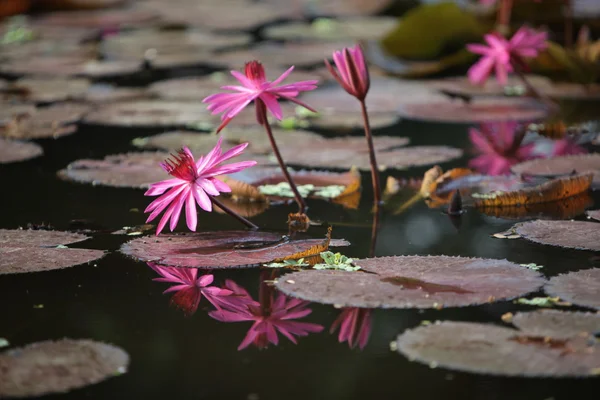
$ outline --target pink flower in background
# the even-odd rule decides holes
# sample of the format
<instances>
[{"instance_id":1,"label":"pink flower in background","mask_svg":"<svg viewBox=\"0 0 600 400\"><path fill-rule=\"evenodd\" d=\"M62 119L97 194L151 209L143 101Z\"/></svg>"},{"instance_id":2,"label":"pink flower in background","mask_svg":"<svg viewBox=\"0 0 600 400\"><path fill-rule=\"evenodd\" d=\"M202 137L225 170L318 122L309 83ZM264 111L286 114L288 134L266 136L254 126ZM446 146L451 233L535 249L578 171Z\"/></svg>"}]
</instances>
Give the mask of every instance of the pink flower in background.
<instances>
[{"instance_id":1,"label":"pink flower in background","mask_svg":"<svg viewBox=\"0 0 600 400\"><path fill-rule=\"evenodd\" d=\"M280 121L283 117L281 108L278 102L279 98L291 101L314 112L310 106L296 99L300 92L316 89L317 80L302 81L283 85L279 84L294 70L293 65L278 78L271 82L267 81L263 65L256 60L245 64L245 74L235 71L231 71L232 75L240 82L242 86L224 86L220 89L235 91L231 93L220 93L211 95L203 99L203 103L209 103L208 109L214 114L223 113L221 125L217 128L217 132L221 131L231 120L254 100L257 108L257 117L259 124L263 124L262 117L259 108L264 106Z\"/></svg>"},{"instance_id":2,"label":"pink flower in background","mask_svg":"<svg viewBox=\"0 0 600 400\"><path fill-rule=\"evenodd\" d=\"M471 128L469 131L469 137L479 155L469 162L469 167L473 168L482 174L495 175L501 175L510 173L510 166L529 159L538 158L538 156L534 153L535 147L534 143L523 145L522 143L523 135L517 132L517 123L513 122L501 122L493 124L482 124L479 129Z\"/></svg>"},{"instance_id":3,"label":"pink flower in background","mask_svg":"<svg viewBox=\"0 0 600 400\"><path fill-rule=\"evenodd\" d=\"M232 307L223 306L221 310L210 311L209 315L216 320L223 322L232 322L253 321L254 323L237 349L241 350L252 344L261 349L268 347L269 343L276 345L279 343L278 332L288 338L292 343L297 344L295 336L306 336L310 333L314 333L323 331L323 326L312 323L295 321L306 316L313 312L307 307L309 302L297 299L290 298L282 294L275 295L266 296L266 304L261 304L254 302L244 308L236 306ZM247 291L229 280L228 285L236 294L250 297Z\"/></svg>"},{"instance_id":4,"label":"pink flower in background","mask_svg":"<svg viewBox=\"0 0 600 400\"><path fill-rule=\"evenodd\" d=\"M345 48L341 51L334 51L333 58L337 71L332 67L328 60L325 60L326 67L339 84L351 95L361 100L364 100L370 87L370 81L369 72L367 67L361 45L357 45L353 48Z\"/></svg>"},{"instance_id":5,"label":"pink flower in background","mask_svg":"<svg viewBox=\"0 0 600 400\"><path fill-rule=\"evenodd\" d=\"M586 154L587 150L576 143L573 139L569 138L565 138L560 140L555 141L551 156L573 155L580 154Z\"/></svg>"},{"instance_id":6,"label":"pink flower in background","mask_svg":"<svg viewBox=\"0 0 600 400\"><path fill-rule=\"evenodd\" d=\"M522 58L532 58L537 56L540 51L546 48L547 32L538 32L527 27L521 27L513 36L509 41L497 33L487 34L483 37L488 45L476 44L468 44L467 49L473 53L482 55L483 57L469 69L468 74L469 80L476 84L483 84L494 69L499 84L506 84L508 73L513 72L515 64L524 71L527 67Z\"/></svg>"},{"instance_id":7,"label":"pink flower in background","mask_svg":"<svg viewBox=\"0 0 600 400\"><path fill-rule=\"evenodd\" d=\"M150 196L162 195L148 206L144 212L151 212L146 222L152 221L164 210L166 210L157 227L156 235L162 231L166 223L170 218L170 230L173 231L177 224L183 207L185 206L186 214L186 222L189 229L195 232L197 224L196 204L209 213L212 209L212 204L209 196L217 196L222 192L231 192L230 186L215 178L217 176L237 172L249 167L256 165L256 161L244 161L220 166L219 164L241 154L249 143L245 143L234 147L223 154L221 148L222 138L220 138L215 147L205 156L201 156L196 162L190 150L186 146L171 159L161 163L161 167L175 178L151 184L145 195Z\"/></svg>"},{"instance_id":8,"label":"pink flower in background","mask_svg":"<svg viewBox=\"0 0 600 400\"><path fill-rule=\"evenodd\" d=\"M338 338L339 343L348 342L349 347L353 348L358 344L361 351L365 347L369 339L372 323L372 309L350 307L348 308L344 308L336 320L335 320L330 329L330 333L334 333L340 327Z\"/></svg>"},{"instance_id":9,"label":"pink flower in background","mask_svg":"<svg viewBox=\"0 0 600 400\"><path fill-rule=\"evenodd\" d=\"M206 274L198 277L198 269L190 268L181 268L161 266L148 262L147 265L159 274L162 278L156 278L152 281L172 283L176 284L163 292L164 293L176 292L171 299L171 303L182 310L186 316L190 316L196 312L200 302L202 295L212 304L218 309L224 304L228 304L228 300L232 300L233 291L226 289L222 289L215 286L210 286L213 282L214 278L212 274Z\"/></svg>"}]
</instances>

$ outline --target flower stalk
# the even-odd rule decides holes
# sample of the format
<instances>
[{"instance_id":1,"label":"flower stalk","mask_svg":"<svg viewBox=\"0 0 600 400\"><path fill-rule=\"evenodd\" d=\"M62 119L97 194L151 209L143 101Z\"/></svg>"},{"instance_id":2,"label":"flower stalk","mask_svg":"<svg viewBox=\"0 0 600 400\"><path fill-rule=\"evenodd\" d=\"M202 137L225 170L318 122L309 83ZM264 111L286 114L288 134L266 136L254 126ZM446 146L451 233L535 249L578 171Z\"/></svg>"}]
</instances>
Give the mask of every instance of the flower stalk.
<instances>
[{"instance_id":1,"label":"flower stalk","mask_svg":"<svg viewBox=\"0 0 600 400\"><path fill-rule=\"evenodd\" d=\"M215 197L209 195L209 198L212 203L228 214L239 221L247 227L254 230L258 230L260 228L253 223L226 206Z\"/></svg>"}]
</instances>

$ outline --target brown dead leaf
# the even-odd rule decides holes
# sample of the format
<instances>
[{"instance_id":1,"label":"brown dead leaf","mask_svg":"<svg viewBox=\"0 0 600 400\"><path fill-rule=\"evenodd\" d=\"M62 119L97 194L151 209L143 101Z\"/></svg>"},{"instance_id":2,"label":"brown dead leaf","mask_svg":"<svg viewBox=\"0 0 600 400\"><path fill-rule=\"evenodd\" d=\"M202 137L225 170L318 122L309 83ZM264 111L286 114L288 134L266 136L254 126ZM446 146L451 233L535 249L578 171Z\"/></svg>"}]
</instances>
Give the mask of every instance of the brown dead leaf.
<instances>
[{"instance_id":1,"label":"brown dead leaf","mask_svg":"<svg viewBox=\"0 0 600 400\"><path fill-rule=\"evenodd\" d=\"M449 203L455 191L451 191L440 194L436 193L438 187L458 178L473 174L472 170L465 168L455 168L448 171L447 172L437 176L433 181L429 182L427 180L434 177L434 175L442 172L441 167L435 174L427 175L431 170L426 173L423 182L420 193L428 199L427 203L430 208L436 208L442 205ZM426 183L429 186L424 187Z\"/></svg>"},{"instance_id":2,"label":"brown dead leaf","mask_svg":"<svg viewBox=\"0 0 600 400\"><path fill-rule=\"evenodd\" d=\"M421 195L426 198L430 196L430 189L429 189L436 179L440 177L444 173L440 166L436 165L427 171L425 174L421 185L420 192Z\"/></svg>"},{"instance_id":3,"label":"brown dead leaf","mask_svg":"<svg viewBox=\"0 0 600 400\"><path fill-rule=\"evenodd\" d=\"M310 220L306 214L302 213L289 213L287 222L290 232L306 232L310 225Z\"/></svg>"},{"instance_id":4,"label":"brown dead leaf","mask_svg":"<svg viewBox=\"0 0 600 400\"><path fill-rule=\"evenodd\" d=\"M360 172L357 167L352 167L348 173L346 174L348 181L344 190L341 194L331 200L333 203L342 205L346 208L351 209L357 209L359 205L361 196L361 177Z\"/></svg>"},{"instance_id":5,"label":"brown dead leaf","mask_svg":"<svg viewBox=\"0 0 600 400\"><path fill-rule=\"evenodd\" d=\"M274 262L278 263L283 262L286 260L295 260L304 259L304 263L312 266L316 264L324 262L320 254L323 252L328 251L331 238L332 229L330 226L327 233L326 238L322 243L312 246L308 249L304 251L286 256L282 258L275 259Z\"/></svg>"}]
</instances>

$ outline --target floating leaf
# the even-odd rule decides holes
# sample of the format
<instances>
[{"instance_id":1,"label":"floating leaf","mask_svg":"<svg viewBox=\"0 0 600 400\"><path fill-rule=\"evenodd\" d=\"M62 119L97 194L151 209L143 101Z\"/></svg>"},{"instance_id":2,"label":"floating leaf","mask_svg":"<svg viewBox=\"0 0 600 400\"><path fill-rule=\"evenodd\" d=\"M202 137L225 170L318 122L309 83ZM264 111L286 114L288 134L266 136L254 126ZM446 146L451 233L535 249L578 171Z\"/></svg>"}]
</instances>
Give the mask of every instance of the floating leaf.
<instances>
[{"instance_id":1,"label":"floating leaf","mask_svg":"<svg viewBox=\"0 0 600 400\"><path fill-rule=\"evenodd\" d=\"M525 94L526 90L521 79L517 76L511 75L505 84L500 84L494 76L489 77L486 82L480 85L475 85L465 76L450 77L437 80L430 80L426 82L427 85L436 90L453 95L470 97L483 96L497 96ZM537 75L526 75L527 80L538 90L542 90L552 85L552 81L545 77Z\"/></svg>"},{"instance_id":2,"label":"floating leaf","mask_svg":"<svg viewBox=\"0 0 600 400\"><path fill-rule=\"evenodd\" d=\"M559 339L534 336L528 336L527 333L493 325L464 322L445 321L408 330L399 336L396 343L398 351L409 359L426 364L433 368L440 366L447 368L474 373L508 376L549 377L578 377L593 376L600 363L600 345L582 338Z\"/></svg>"},{"instance_id":3,"label":"floating leaf","mask_svg":"<svg viewBox=\"0 0 600 400\"><path fill-rule=\"evenodd\" d=\"M267 210L271 204L267 201L248 201L247 199L241 198L239 199L231 197L226 197L222 196L220 200L224 205L238 214L246 218L250 218L260 214ZM224 214L226 213L222 209L215 205L214 209L217 213Z\"/></svg>"},{"instance_id":4,"label":"floating leaf","mask_svg":"<svg viewBox=\"0 0 600 400\"><path fill-rule=\"evenodd\" d=\"M0 348L7 347L11 344L9 342L8 340L4 338L0 338Z\"/></svg>"},{"instance_id":5,"label":"floating leaf","mask_svg":"<svg viewBox=\"0 0 600 400\"><path fill-rule=\"evenodd\" d=\"M531 241L542 244L582 250L600 251L600 224L595 222L573 221L553 221L537 220L517 224L514 228L515 232L524 238Z\"/></svg>"},{"instance_id":6,"label":"floating leaf","mask_svg":"<svg viewBox=\"0 0 600 400\"><path fill-rule=\"evenodd\" d=\"M513 166L511 170L517 174L537 176L545 176L552 177L564 175L572 175L573 173L584 174L589 172L594 174L594 186L600 185L600 153L595 153L584 155L569 155L544 159L538 159L526 161Z\"/></svg>"},{"instance_id":7,"label":"floating leaf","mask_svg":"<svg viewBox=\"0 0 600 400\"><path fill-rule=\"evenodd\" d=\"M339 270L353 272L361 269L360 267L353 264L354 260L340 253L335 253L328 251L320 253L320 255L323 261L324 262L316 264L312 267L316 270Z\"/></svg>"},{"instance_id":8,"label":"floating leaf","mask_svg":"<svg viewBox=\"0 0 600 400\"><path fill-rule=\"evenodd\" d=\"M79 78L66 79L64 78L49 78L51 77L33 78L23 78L16 81L4 89L5 97L17 98L18 100L44 103L51 102L83 99L91 84L87 79Z\"/></svg>"},{"instance_id":9,"label":"floating leaf","mask_svg":"<svg viewBox=\"0 0 600 400\"><path fill-rule=\"evenodd\" d=\"M75 389L95 384L111 377L126 373L129 362L129 355L121 349L112 345L88 340L80 340L64 339L59 341L51 341L37 342L26 346L5 351L0 354L0 368L3 372L0 376L0 397L34 397L54 393L66 393Z\"/></svg>"},{"instance_id":10,"label":"floating leaf","mask_svg":"<svg viewBox=\"0 0 600 400\"><path fill-rule=\"evenodd\" d=\"M117 29L123 27L136 27L143 26L147 24L157 22L158 18L158 14L147 10L143 10L139 8L121 8L112 10L89 10L61 12L56 12L43 15L37 20L38 25L51 27L78 28Z\"/></svg>"},{"instance_id":11,"label":"floating leaf","mask_svg":"<svg viewBox=\"0 0 600 400\"><path fill-rule=\"evenodd\" d=\"M121 102L139 100L148 97L148 94L145 88L135 87L123 87L110 85L108 84L96 83L90 87L88 91L85 94L85 101L96 104L100 103Z\"/></svg>"},{"instance_id":12,"label":"floating leaf","mask_svg":"<svg viewBox=\"0 0 600 400\"><path fill-rule=\"evenodd\" d=\"M358 16L379 14L391 6L394 1L392 0L342 0L312 1L310 0L305 2L306 12L310 15L323 16Z\"/></svg>"},{"instance_id":13,"label":"floating leaf","mask_svg":"<svg viewBox=\"0 0 600 400\"><path fill-rule=\"evenodd\" d=\"M8 274L46 271L65 268L94 261L104 256L104 252L100 250L93 250L74 248L68 248L60 245L78 242L87 239L85 235L73 234L66 232L38 230L0 230L0 274Z\"/></svg>"},{"instance_id":14,"label":"floating leaf","mask_svg":"<svg viewBox=\"0 0 600 400\"><path fill-rule=\"evenodd\" d=\"M399 109L400 115L406 119L450 123L460 123L493 122L509 120L514 121L530 121L543 119L549 115L549 110L542 104L533 100L524 98L513 98L488 97L480 99L476 98L467 103L461 100L457 100L438 102L426 102L401 105Z\"/></svg>"},{"instance_id":15,"label":"floating leaf","mask_svg":"<svg viewBox=\"0 0 600 400\"><path fill-rule=\"evenodd\" d=\"M331 238L332 228L329 226L327 234L326 239L321 243L316 244L305 250L302 250L296 253L275 259L274 262L284 262L287 260L297 260L302 259L307 264L312 266L320 263L324 261L322 254L328 251L331 242Z\"/></svg>"},{"instance_id":16,"label":"floating leaf","mask_svg":"<svg viewBox=\"0 0 600 400\"><path fill-rule=\"evenodd\" d=\"M0 138L0 164L4 164L16 162L25 161L42 155L43 151L42 147L35 143L23 142L22 141L8 140Z\"/></svg>"},{"instance_id":17,"label":"floating leaf","mask_svg":"<svg viewBox=\"0 0 600 400\"><path fill-rule=\"evenodd\" d=\"M5 60L0 66L0 72L10 75L50 75L54 77L83 76L94 78L133 74L141 69L142 63L138 61L99 61L91 59L85 55L67 55L45 56L36 55L29 58Z\"/></svg>"},{"instance_id":18,"label":"floating leaf","mask_svg":"<svg viewBox=\"0 0 600 400\"><path fill-rule=\"evenodd\" d=\"M545 281L540 274L504 260L480 259L474 258L439 256L399 256L357 260L353 263L369 273L337 271L300 271L279 278L275 286L284 293L306 300L329 304L337 304L345 307L384 308L431 308L456 307L487 303L516 297L537 290ZM290 284L290 279L296 283Z\"/></svg>"},{"instance_id":19,"label":"floating leaf","mask_svg":"<svg viewBox=\"0 0 600 400\"><path fill-rule=\"evenodd\" d=\"M267 199L263 193L257 187L242 181L237 180L223 174L222 176L215 177L227 184L230 188L231 192L222 194L227 197L231 197L234 201L239 202L267 202Z\"/></svg>"},{"instance_id":20,"label":"floating leaf","mask_svg":"<svg viewBox=\"0 0 600 400\"><path fill-rule=\"evenodd\" d=\"M360 113L352 112L332 112L325 114L320 114L319 116L302 120L301 123L306 123L308 128L328 129L336 132L340 132L363 129L364 125L364 119ZM371 129L382 129L396 124L401 120L395 111L388 113L373 113L369 115L369 122Z\"/></svg>"},{"instance_id":21,"label":"floating leaf","mask_svg":"<svg viewBox=\"0 0 600 400\"><path fill-rule=\"evenodd\" d=\"M551 278L545 287L545 291L550 294L561 298L574 304L595 309L600 310L600 268L594 268L592 269L582 270L559 275Z\"/></svg>"},{"instance_id":22,"label":"floating leaf","mask_svg":"<svg viewBox=\"0 0 600 400\"><path fill-rule=\"evenodd\" d=\"M211 232L161 235L157 237L145 237L133 240L124 244L121 248L121 252L142 261L150 261L158 264L181 267L202 268L236 268L256 266L308 250L313 246L321 244L323 240L317 239L292 240L273 233L261 232L235 231L218 232ZM331 240L331 246L337 246L349 245L345 240Z\"/></svg>"},{"instance_id":23,"label":"floating leaf","mask_svg":"<svg viewBox=\"0 0 600 400\"><path fill-rule=\"evenodd\" d=\"M585 213L588 215L589 219L590 218L600 221L600 210L590 210Z\"/></svg>"},{"instance_id":24,"label":"floating leaf","mask_svg":"<svg viewBox=\"0 0 600 400\"><path fill-rule=\"evenodd\" d=\"M535 218L536 219L571 219L584 213L587 208L594 204L592 196L587 192L558 201L543 203L533 204L522 206L494 207L478 207L477 209L480 213L498 218L519 220Z\"/></svg>"},{"instance_id":25,"label":"floating leaf","mask_svg":"<svg viewBox=\"0 0 600 400\"><path fill-rule=\"evenodd\" d=\"M475 201L475 207L503 207L520 206L559 201L588 191L592 182L593 174L586 174L554 179L539 185L522 189L517 191L507 192L499 192L487 194L484 198L479 199Z\"/></svg>"},{"instance_id":26,"label":"floating leaf","mask_svg":"<svg viewBox=\"0 0 600 400\"><path fill-rule=\"evenodd\" d=\"M587 334L591 336L600 331L600 314L585 312L572 312L553 310L541 310L530 312L520 312L513 316L512 323L522 331L533 336L549 336L563 339Z\"/></svg>"}]
</instances>

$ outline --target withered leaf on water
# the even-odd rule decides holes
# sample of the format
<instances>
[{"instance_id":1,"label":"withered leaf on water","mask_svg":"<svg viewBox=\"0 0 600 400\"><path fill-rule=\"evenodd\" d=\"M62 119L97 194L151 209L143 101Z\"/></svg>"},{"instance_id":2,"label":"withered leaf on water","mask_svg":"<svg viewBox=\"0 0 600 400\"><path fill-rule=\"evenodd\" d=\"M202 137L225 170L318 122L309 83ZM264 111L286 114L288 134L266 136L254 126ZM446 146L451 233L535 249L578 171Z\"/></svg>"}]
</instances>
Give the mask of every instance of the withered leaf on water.
<instances>
[{"instance_id":1,"label":"withered leaf on water","mask_svg":"<svg viewBox=\"0 0 600 400\"><path fill-rule=\"evenodd\" d=\"M40 230L0 230L0 274L8 274L46 271L65 268L94 261L104 256L104 251L74 248L67 248L59 246L86 240L87 236L65 232Z\"/></svg>"},{"instance_id":2,"label":"withered leaf on water","mask_svg":"<svg viewBox=\"0 0 600 400\"><path fill-rule=\"evenodd\" d=\"M536 220L517 224L514 228L515 232L530 241L542 244L582 250L600 251L600 223L595 222L575 221L554 221Z\"/></svg>"},{"instance_id":3,"label":"withered leaf on water","mask_svg":"<svg viewBox=\"0 0 600 400\"><path fill-rule=\"evenodd\" d=\"M549 110L542 104L533 100L522 98L477 98L468 103L461 100L446 101L434 103L428 102L402 105L399 109L400 115L406 119L452 123L490 122L507 120L524 121L541 120L549 114Z\"/></svg>"},{"instance_id":4,"label":"withered leaf on water","mask_svg":"<svg viewBox=\"0 0 600 400\"><path fill-rule=\"evenodd\" d=\"M316 264L324 262L321 256L321 253L328 251L331 239L332 228L329 226L326 239L320 243L317 243L305 250L299 252L275 259L274 262L279 263L284 262L287 260L303 260L303 263L313 266ZM288 217L288 223L295 220L298 221L303 217L307 219L306 215L303 214L299 215L290 214Z\"/></svg>"},{"instance_id":5,"label":"withered leaf on water","mask_svg":"<svg viewBox=\"0 0 600 400\"><path fill-rule=\"evenodd\" d=\"M545 287L546 292L554 296L558 296L562 299L577 305L596 309L600 311L600 268L594 268L592 269L582 270L559 275L551 278Z\"/></svg>"},{"instance_id":6,"label":"withered leaf on water","mask_svg":"<svg viewBox=\"0 0 600 400\"><path fill-rule=\"evenodd\" d=\"M508 376L547 377L588 377L597 375L597 369L600 365L600 345L586 338L574 337L567 339L528 335L528 333L494 325L464 322L445 321L408 330L398 336L396 343L398 351L410 360L426 364L433 368L441 367L473 373Z\"/></svg>"},{"instance_id":7,"label":"withered leaf on water","mask_svg":"<svg viewBox=\"0 0 600 400\"><path fill-rule=\"evenodd\" d=\"M239 268L257 266L271 261L307 250L313 246L322 243L322 239L310 239L292 240L277 234L265 232L237 231L210 232L161 235L157 237L146 237L133 240L124 244L120 251L127 255L143 261L150 261L158 264L181 267L202 268ZM344 246L350 244L344 240L335 239L331 241L331 246Z\"/></svg>"},{"instance_id":8,"label":"withered leaf on water","mask_svg":"<svg viewBox=\"0 0 600 400\"><path fill-rule=\"evenodd\" d=\"M545 280L539 273L504 260L441 256L397 256L355 260L355 264L370 273L321 270L317 271L311 270L296 272L279 278L275 286L286 294L306 300L329 304L339 304L347 307L388 308L429 308L458 307L511 299L536 290L543 285Z\"/></svg>"},{"instance_id":9,"label":"withered leaf on water","mask_svg":"<svg viewBox=\"0 0 600 400\"><path fill-rule=\"evenodd\" d=\"M516 326L522 331L533 336L549 336L553 338L566 338L585 335L593 335L600 332L600 314L588 312L573 312L553 310L541 310L537 311L516 313L512 319L512 324Z\"/></svg>"},{"instance_id":10,"label":"withered leaf on water","mask_svg":"<svg viewBox=\"0 0 600 400\"><path fill-rule=\"evenodd\" d=\"M526 175L541 176L549 176L551 177L565 175L570 175L574 173L584 174L590 172L594 174L593 185L596 186L600 185L600 153L594 153L585 155L569 155L549 158L547 159L537 159L523 162L515 165L511 168L514 173Z\"/></svg>"},{"instance_id":11,"label":"withered leaf on water","mask_svg":"<svg viewBox=\"0 0 600 400\"><path fill-rule=\"evenodd\" d=\"M57 341L46 341L33 343L21 348L10 349L0 353L0 397L35 397L55 393L66 393L72 390L94 384L115 376L126 373L129 363L129 355L120 348L109 344L87 340L64 339Z\"/></svg>"},{"instance_id":12,"label":"withered leaf on water","mask_svg":"<svg viewBox=\"0 0 600 400\"><path fill-rule=\"evenodd\" d=\"M39 156L43 154L43 150L41 146L35 143L25 142L0 138L0 164L4 164L28 160Z\"/></svg>"}]
</instances>

